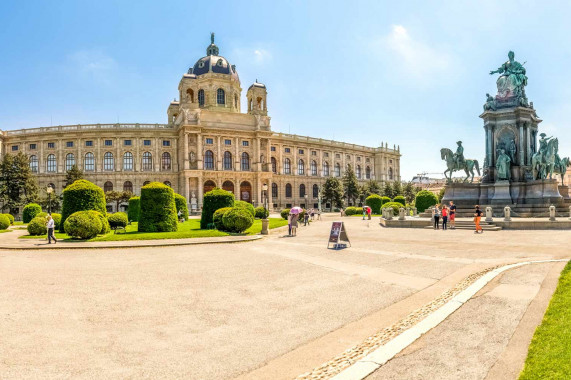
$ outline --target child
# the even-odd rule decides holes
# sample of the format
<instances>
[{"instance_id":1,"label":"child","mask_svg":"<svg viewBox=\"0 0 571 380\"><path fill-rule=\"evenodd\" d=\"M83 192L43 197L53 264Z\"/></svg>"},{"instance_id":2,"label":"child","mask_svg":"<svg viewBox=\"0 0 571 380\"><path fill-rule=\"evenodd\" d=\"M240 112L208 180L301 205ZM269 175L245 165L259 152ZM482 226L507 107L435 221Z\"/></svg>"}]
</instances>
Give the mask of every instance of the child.
<instances>
[{"instance_id":1,"label":"child","mask_svg":"<svg viewBox=\"0 0 571 380\"><path fill-rule=\"evenodd\" d=\"M443 231L447 229L448 211L447 207L445 206L443 206L442 209L442 223Z\"/></svg>"}]
</instances>

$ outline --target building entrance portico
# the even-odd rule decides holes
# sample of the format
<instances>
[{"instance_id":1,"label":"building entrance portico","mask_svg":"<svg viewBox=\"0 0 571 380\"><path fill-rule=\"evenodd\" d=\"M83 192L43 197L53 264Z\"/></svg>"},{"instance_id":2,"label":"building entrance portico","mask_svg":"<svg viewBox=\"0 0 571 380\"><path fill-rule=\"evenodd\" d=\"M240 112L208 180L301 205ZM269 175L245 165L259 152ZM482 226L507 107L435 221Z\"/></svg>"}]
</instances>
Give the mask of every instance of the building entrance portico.
<instances>
[{"instance_id":1,"label":"building entrance portico","mask_svg":"<svg viewBox=\"0 0 571 380\"><path fill-rule=\"evenodd\" d=\"M240 184L240 200L252 203L252 187L250 183L251 182L245 181Z\"/></svg>"}]
</instances>

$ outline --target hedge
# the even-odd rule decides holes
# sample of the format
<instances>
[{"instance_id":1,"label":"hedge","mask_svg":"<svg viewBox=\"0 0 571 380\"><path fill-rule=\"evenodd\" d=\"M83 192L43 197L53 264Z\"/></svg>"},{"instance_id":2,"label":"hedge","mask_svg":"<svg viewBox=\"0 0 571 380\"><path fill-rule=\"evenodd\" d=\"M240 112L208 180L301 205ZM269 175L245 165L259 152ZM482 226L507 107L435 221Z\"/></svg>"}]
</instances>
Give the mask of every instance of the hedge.
<instances>
[{"instance_id":1,"label":"hedge","mask_svg":"<svg viewBox=\"0 0 571 380\"><path fill-rule=\"evenodd\" d=\"M170 232L178 230L178 223L174 193L172 188L160 182L153 182L141 188L140 205L140 211L138 227L138 232Z\"/></svg>"},{"instance_id":2,"label":"hedge","mask_svg":"<svg viewBox=\"0 0 571 380\"><path fill-rule=\"evenodd\" d=\"M365 199L365 204L371 208L372 212L372 214L380 214L381 212L381 207L383 203L382 197L376 194L371 194L370 196Z\"/></svg>"},{"instance_id":3,"label":"hedge","mask_svg":"<svg viewBox=\"0 0 571 380\"><path fill-rule=\"evenodd\" d=\"M8 214L4 214L10 219L10 224L13 225L14 223L14 216L12 214L6 213Z\"/></svg>"},{"instance_id":4,"label":"hedge","mask_svg":"<svg viewBox=\"0 0 571 380\"><path fill-rule=\"evenodd\" d=\"M36 217L31 220L28 224L27 226L27 230L30 235L35 236L43 235L47 234L47 230L46 221L45 217L36 216Z\"/></svg>"},{"instance_id":5,"label":"hedge","mask_svg":"<svg viewBox=\"0 0 571 380\"><path fill-rule=\"evenodd\" d=\"M255 216L255 209L253 205L251 203L239 200L235 200L234 203L234 207L238 207L246 209L247 211L251 213L254 218Z\"/></svg>"},{"instance_id":6,"label":"hedge","mask_svg":"<svg viewBox=\"0 0 571 380\"><path fill-rule=\"evenodd\" d=\"M269 211L264 208L266 207L261 206L256 208L255 209L255 218L264 219L268 217L269 215Z\"/></svg>"},{"instance_id":7,"label":"hedge","mask_svg":"<svg viewBox=\"0 0 571 380\"><path fill-rule=\"evenodd\" d=\"M100 212L106 218L106 204L105 195L102 189L94 184L86 180L78 180L66 187L63 192L62 220L60 224L60 231L64 232L65 220L72 214L79 211L85 211L92 210Z\"/></svg>"},{"instance_id":8,"label":"hedge","mask_svg":"<svg viewBox=\"0 0 571 380\"><path fill-rule=\"evenodd\" d=\"M381 199L382 200L382 204L386 204L385 203L391 202L391 198L390 198L387 196L382 196Z\"/></svg>"},{"instance_id":9,"label":"hedge","mask_svg":"<svg viewBox=\"0 0 571 380\"><path fill-rule=\"evenodd\" d=\"M287 208L282 210L281 210L280 214L283 219L286 220L287 220L291 209Z\"/></svg>"},{"instance_id":10,"label":"hedge","mask_svg":"<svg viewBox=\"0 0 571 380\"><path fill-rule=\"evenodd\" d=\"M224 190L216 188L211 191L204 194L202 211L200 225L201 229L205 229L209 228L212 223L213 214L217 210L221 208L234 206L234 194Z\"/></svg>"},{"instance_id":11,"label":"hedge","mask_svg":"<svg viewBox=\"0 0 571 380\"><path fill-rule=\"evenodd\" d=\"M252 226L254 222L254 217L248 210L241 207L233 207L228 211L224 213L222 219L225 230L231 232L240 233L246 230Z\"/></svg>"},{"instance_id":12,"label":"hedge","mask_svg":"<svg viewBox=\"0 0 571 380\"><path fill-rule=\"evenodd\" d=\"M393 215L396 216L398 215L400 207L401 208L405 208L403 207L405 206L398 202L389 202L385 204L383 204L383 208L392 208L393 210Z\"/></svg>"},{"instance_id":13,"label":"hedge","mask_svg":"<svg viewBox=\"0 0 571 380\"><path fill-rule=\"evenodd\" d=\"M22 215L22 219L24 223L28 223L38 214L42 212L41 206L35 203L31 203L26 205L23 209Z\"/></svg>"},{"instance_id":14,"label":"hedge","mask_svg":"<svg viewBox=\"0 0 571 380\"><path fill-rule=\"evenodd\" d=\"M137 222L139 221L140 209L140 197L136 196L129 198L128 207L128 220Z\"/></svg>"},{"instance_id":15,"label":"hedge","mask_svg":"<svg viewBox=\"0 0 571 380\"><path fill-rule=\"evenodd\" d=\"M225 207L220 209L216 210L213 216L213 223L216 229L223 231L225 230L224 225L222 219L224 214L233 208L231 207Z\"/></svg>"},{"instance_id":16,"label":"hedge","mask_svg":"<svg viewBox=\"0 0 571 380\"><path fill-rule=\"evenodd\" d=\"M188 220L189 218L189 213L187 204L187 200L184 196L174 193L177 216L178 216L180 210L181 213L182 211L182 216L184 220Z\"/></svg>"},{"instance_id":17,"label":"hedge","mask_svg":"<svg viewBox=\"0 0 571 380\"><path fill-rule=\"evenodd\" d=\"M347 207L345 210L345 215L349 216L353 215L362 214L363 212L363 208L361 207Z\"/></svg>"},{"instance_id":18,"label":"hedge","mask_svg":"<svg viewBox=\"0 0 571 380\"><path fill-rule=\"evenodd\" d=\"M119 227L126 227L128 223L128 218L126 213L124 212L117 212L108 216L108 222L111 229L115 229Z\"/></svg>"},{"instance_id":19,"label":"hedge","mask_svg":"<svg viewBox=\"0 0 571 380\"><path fill-rule=\"evenodd\" d=\"M54 221L55 230L59 230L61 226L61 218L62 218L61 214L56 213L52 213L51 215ZM43 212L42 212L38 214L37 213L36 217L42 217L45 221L48 214L49 213Z\"/></svg>"},{"instance_id":20,"label":"hedge","mask_svg":"<svg viewBox=\"0 0 571 380\"><path fill-rule=\"evenodd\" d=\"M5 215L7 214L0 214L0 230L4 230L8 228L10 225L10 220L8 216Z\"/></svg>"},{"instance_id":21,"label":"hedge","mask_svg":"<svg viewBox=\"0 0 571 380\"><path fill-rule=\"evenodd\" d=\"M439 202L437 196L433 193L427 190L422 190L417 193L415 200L415 205L417 208L418 212L423 212L430 207L435 205Z\"/></svg>"},{"instance_id":22,"label":"hedge","mask_svg":"<svg viewBox=\"0 0 571 380\"><path fill-rule=\"evenodd\" d=\"M67 218L64 223L64 229L67 234L73 238L86 239L90 239L96 237L104 227L100 218L104 216L100 212L92 210L80 211L74 213Z\"/></svg>"},{"instance_id":23,"label":"hedge","mask_svg":"<svg viewBox=\"0 0 571 380\"><path fill-rule=\"evenodd\" d=\"M396 196L393 200L393 202L401 203L404 206L406 206L406 200L404 196Z\"/></svg>"}]
</instances>

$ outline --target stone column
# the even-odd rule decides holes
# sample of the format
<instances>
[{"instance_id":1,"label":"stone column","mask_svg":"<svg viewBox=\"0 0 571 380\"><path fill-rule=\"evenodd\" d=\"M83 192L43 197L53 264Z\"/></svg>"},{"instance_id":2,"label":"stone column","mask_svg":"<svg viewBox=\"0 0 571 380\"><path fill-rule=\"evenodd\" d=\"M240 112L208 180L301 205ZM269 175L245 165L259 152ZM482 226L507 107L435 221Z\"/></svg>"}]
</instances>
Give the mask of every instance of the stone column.
<instances>
[{"instance_id":1,"label":"stone column","mask_svg":"<svg viewBox=\"0 0 571 380\"><path fill-rule=\"evenodd\" d=\"M492 168L495 164L495 154L494 150L495 146L494 141L494 125L489 123L488 128L488 148L489 152L488 165Z\"/></svg>"},{"instance_id":2,"label":"stone column","mask_svg":"<svg viewBox=\"0 0 571 380\"><path fill-rule=\"evenodd\" d=\"M153 163L153 167L156 172L160 171L161 159L159 144L161 142L160 138L157 137L153 140L155 140L155 154L154 152L155 159Z\"/></svg>"},{"instance_id":3,"label":"stone column","mask_svg":"<svg viewBox=\"0 0 571 380\"><path fill-rule=\"evenodd\" d=\"M135 150L133 166L133 170L136 172L140 170L140 166L142 163L142 157L140 153L140 149L141 143L145 140L140 138L135 138L135 141L134 139L136 145Z\"/></svg>"},{"instance_id":4,"label":"stone column","mask_svg":"<svg viewBox=\"0 0 571 380\"><path fill-rule=\"evenodd\" d=\"M526 147L527 165L531 165L532 154L531 149L531 140L530 127L529 123L525 123L526 137L527 137L526 140L527 140Z\"/></svg>"},{"instance_id":5,"label":"stone column","mask_svg":"<svg viewBox=\"0 0 571 380\"><path fill-rule=\"evenodd\" d=\"M38 159L38 172L39 174L43 174L45 172L45 168L46 160L44 156L44 145L47 144L43 141L40 141L40 156Z\"/></svg>"},{"instance_id":6,"label":"stone column","mask_svg":"<svg viewBox=\"0 0 571 380\"><path fill-rule=\"evenodd\" d=\"M519 132L519 145L518 150L519 150L518 154L519 158L519 163L520 167L525 165L524 148L524 127L523 122L519 122L518 124Z\"/></svg>"},{"instance_id":7,"label":"stone column","mask_svg":"<svg viewBox=\"0 0 571 380\"><path fill-rule=\"evenodd\" d=\"M203 194L204 186L203 181L202 174L199 174L198 179L198 197L197 202L199 210L201 207L202 209L203 201Z\"/></svg>"},{"instance_id":8,"label":"stone column","mask_svg":"<svg viewBox=\"0 0 571 380\"><path fill-rule=\"evenodd\" d=\"M189 147L188 149L189 141L189 134L185 131L183 135L184 136L183 143L183 155L184 153L183 161L184 165L182 169L187 170L190 168L189 161ZM188 180L186 180L187 184L186 186L188 189ZM188 192L187 195L189 195Z\"/></svg>"},{"instance_id":9,"label":"stone column","mask_svg":"<svg viewBox=\"0 0 571 380\"><path fill-rule=\"evenodd\" d=\"M277 148L278 151L277 174L283 174L283 145L279 144Z\"/></svg>"},{"instance_id":10,"label":"stone column","mask_svg":"<svg viewBox=\"0 0 571 380\"><path fill-rule=\"evenodd\" d=\"M261 171L261 162L260 158L261 152L261 144L260 139L259 137L255 137L254 146L254 153L253 166L254 171L259 172Z\"/></svg>"},{"instance_id":11,"label":"stone column","mask_svg":"<svg viewBox=\"0 0 571 380\"><path fill-rule=\"evenodd\" d=\"M236 171L240 170L240 164L239 145L239 138L237 137L235 138L235 142L234 165L234 171ZM236 198L239 199L241 198Z\"/></svg>"},{"instance_id":12,"label":"stone column","mask_svg":"<svg viewBox=\"0 0 571 380\"><path fill-rule=\"evenodd\" d=\"M203 148L202 134L198 133L196 134L197 140L197 151L196 155L197 167L198 171L203 169L203 155L204 157ZM199 191L202 192L202 183L199 183ZM202 205L202 194L201 192L200 197L199 204Z\"/></svg>"},{"instance_id":13,"label":"stone column","mask_svg":"<svg viewBox=\"0 0 571 380\"><path fill-rule=\"evenodd\" d=\"M217 136L217 153L216 157L217 161L215 167L218 170L222 170L222 164L221 145L221 141L222 137L221 136Z\"/></svg>"}]
</instances>

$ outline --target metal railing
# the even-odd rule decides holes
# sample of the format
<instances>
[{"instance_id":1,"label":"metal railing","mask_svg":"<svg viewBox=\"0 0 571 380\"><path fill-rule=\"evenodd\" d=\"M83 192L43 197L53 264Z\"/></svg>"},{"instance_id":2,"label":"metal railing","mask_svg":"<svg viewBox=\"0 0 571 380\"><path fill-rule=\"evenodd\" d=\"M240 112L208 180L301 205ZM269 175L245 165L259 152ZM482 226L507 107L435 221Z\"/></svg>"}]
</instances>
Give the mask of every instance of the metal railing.
<instances>
[{"instance_id":1,"label":"metal railing","mask_svg":"<svg viewBox=\"0 0 571 380\"><path fill-rule=\"evenodd\" d=\"M173 129L173 125L169 124L159 124L123 123L116 123L114 124L90 124L64 125L45 127L33 128L14 130L8 130L4 131L5 135L10 136L40 133L48 132L52 133L60 131L62 132L77 131L105 130L136 129Z\"/></svg>"},{"instance_id":2,"label":"metal railing","mask_svg":"<svg viewBox=\"0 0 571 380\"><path fill-rule=\"evenodd\" d=\"M347 149L351 149L362 150L372 152L383 152L400 154L400 149L392 149L385 146L374 148L365 146L342 142L337 141L298 135L278 132L274 132L272 135L274 137L290 139L301 142L309 143L313 143L326 144L333 146Z\"/></svg>"}]
</instances>

